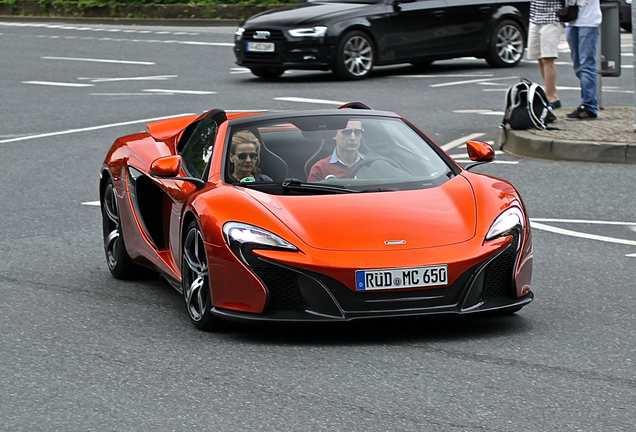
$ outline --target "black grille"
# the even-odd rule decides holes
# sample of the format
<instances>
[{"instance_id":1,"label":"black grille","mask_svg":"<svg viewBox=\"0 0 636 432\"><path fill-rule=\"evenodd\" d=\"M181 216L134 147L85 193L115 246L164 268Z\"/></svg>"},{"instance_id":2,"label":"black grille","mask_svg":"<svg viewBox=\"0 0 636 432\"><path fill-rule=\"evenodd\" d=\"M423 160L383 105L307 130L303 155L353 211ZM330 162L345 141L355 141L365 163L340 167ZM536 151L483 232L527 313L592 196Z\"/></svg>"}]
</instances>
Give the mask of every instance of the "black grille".
<instances>
[{"instance_id":1,"label":"black grille","mask_svg":"<svg viewBox=\"0 0 636 432\"><path fill-rule=\"evenodd\" d=\"M243 40L248 41L273 42L281 41L285 39L283 32L279 30L266 30L246 29L243 35ZM270 34L270 36L264 39L262 38L256 38L254 37L257 31L268 31Z\"/></svg>"},{"instance_id":2,"label":"black grille","mask_svg":"<svg viewBox=\"0 0 636 432\"><path fill-rule=\"evenodd\" d=\"M515 233L512 241L506 250L489 264L486 269L482 296L484 300L499 297L513 297L513 274L519 239L519 235Z\"/></svg>"},{"instance_id":3,"label":"black grille","mask_svg":"<svg viewBox=\"0 0 636 432\"><path fill-rule=\"evenodd\" d=\"M250 267L265 285L269 293L269 299L267 311L275 311L306 310L306 305L298 286L296 274L289 270L273 265L261 260L249 250L244 250L244 255Z\"/></svg>"}]
</instances>

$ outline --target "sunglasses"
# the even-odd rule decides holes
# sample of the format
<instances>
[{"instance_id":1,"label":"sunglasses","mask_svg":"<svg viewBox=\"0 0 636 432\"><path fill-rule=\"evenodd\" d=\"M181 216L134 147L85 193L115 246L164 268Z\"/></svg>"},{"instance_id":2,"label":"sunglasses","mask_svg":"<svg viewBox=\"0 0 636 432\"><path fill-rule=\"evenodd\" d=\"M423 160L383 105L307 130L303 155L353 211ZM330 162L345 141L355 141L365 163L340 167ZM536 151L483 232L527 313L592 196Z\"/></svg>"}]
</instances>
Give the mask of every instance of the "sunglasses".
<instances>
[{"instance_id":1,"label":"sunglasses","mask_svg":"<svg viewBox=\"0 0 636 432\"><path fill-rule=\"evenodd\" d=\"M359 128L348 128L346 129L342 129L340 132L345 136L350 136L352 132L353 133L354 133L356 137L360 137L362 135L363 129Z\"/></svg>"},{"instance_id":2,"label":"sunglasses","mask_svg":"<svg viewBox=\"0 0 636 432\"><path fill-rule=\"evenodd\" d=\"M243 152L245 153L241 153L237 154L239 160L244 161L246 160L248 156L249 156L251 160L257 160L259 156L258 157L258 153L254 152Z\"/></svg>"}]
</instances>

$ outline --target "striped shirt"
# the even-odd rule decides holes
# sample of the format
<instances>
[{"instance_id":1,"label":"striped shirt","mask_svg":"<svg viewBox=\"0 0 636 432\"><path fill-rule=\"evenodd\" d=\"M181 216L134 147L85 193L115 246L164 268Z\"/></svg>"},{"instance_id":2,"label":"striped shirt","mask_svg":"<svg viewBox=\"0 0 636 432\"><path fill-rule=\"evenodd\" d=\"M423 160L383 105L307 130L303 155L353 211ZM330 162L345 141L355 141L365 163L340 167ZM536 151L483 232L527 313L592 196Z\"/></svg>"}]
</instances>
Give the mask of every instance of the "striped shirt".
<instances>
[{"instance_id":1,"label":"striped shirt","mask_svg":"<svg viewBox=\"0 0 636 432\"><path fill-rule=\"evenodd\" d=\"M560 0L532 0L530 6L530 22L539 25L549 24L557 21L555 12L562 7Z\"/></svg>"}]
</instances>

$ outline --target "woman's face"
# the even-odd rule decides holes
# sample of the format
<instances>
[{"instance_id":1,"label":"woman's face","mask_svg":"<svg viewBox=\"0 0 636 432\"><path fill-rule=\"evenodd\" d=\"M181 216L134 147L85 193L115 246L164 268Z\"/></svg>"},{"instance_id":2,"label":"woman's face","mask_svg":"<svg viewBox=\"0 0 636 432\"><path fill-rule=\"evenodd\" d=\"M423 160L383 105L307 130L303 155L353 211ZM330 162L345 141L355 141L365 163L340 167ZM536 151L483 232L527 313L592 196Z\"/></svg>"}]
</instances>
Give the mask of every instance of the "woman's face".
<instances>
[{"instance_id":1,"label":"woman's face","mask_svg":"<svg viewBox=\"0 0 636 432\"><path fill-rule=\"evenodd\" d=\"M248 144L240 144L236 146L236 152L229 157L234 166L233 176L240 181L242 178L252 176L252 170L256 165L258 158L256 144L246 143Z\"/></svg>"}]
</instances>

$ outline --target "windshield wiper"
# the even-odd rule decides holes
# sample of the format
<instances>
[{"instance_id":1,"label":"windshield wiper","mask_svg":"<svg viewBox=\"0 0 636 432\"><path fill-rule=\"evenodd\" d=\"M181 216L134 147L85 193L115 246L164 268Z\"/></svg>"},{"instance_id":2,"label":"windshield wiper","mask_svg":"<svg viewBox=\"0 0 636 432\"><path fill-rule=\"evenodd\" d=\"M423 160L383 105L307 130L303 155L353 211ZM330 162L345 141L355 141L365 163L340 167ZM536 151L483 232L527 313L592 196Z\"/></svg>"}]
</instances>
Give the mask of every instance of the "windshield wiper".
<instances>
[{"instance_id":1,"label":"windshield wiper","mask_svg":"<svg viewBox=\"0 0 636 432\"><path fill-rule=\"evenodd\" d=\"M304 183L297 179L293 178L286 178L281 185L284 193L294 192L315 193L327 193L340 194L357 193L360 191L345 188L343 185L331 185L312 183Z\"/></svg>"}]
</instances>

